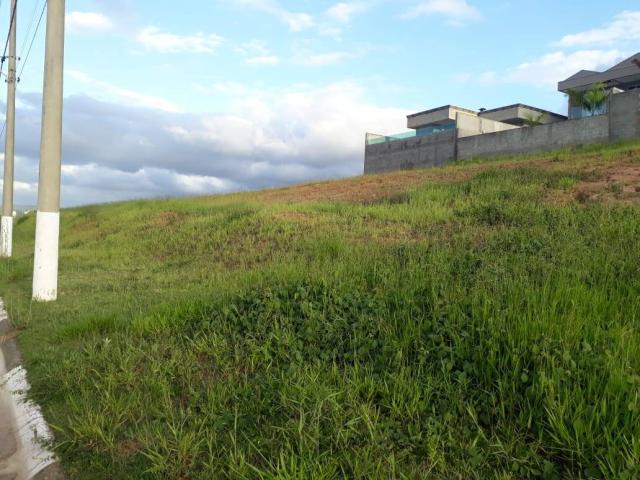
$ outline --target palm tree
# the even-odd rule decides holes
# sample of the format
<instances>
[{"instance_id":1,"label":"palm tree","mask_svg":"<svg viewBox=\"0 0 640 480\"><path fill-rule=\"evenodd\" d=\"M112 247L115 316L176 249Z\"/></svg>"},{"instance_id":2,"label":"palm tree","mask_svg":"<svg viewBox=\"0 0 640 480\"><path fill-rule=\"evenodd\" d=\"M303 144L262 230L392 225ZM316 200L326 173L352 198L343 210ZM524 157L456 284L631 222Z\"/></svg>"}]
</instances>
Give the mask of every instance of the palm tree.
<instances>
[{"instance_id":1,"label":"palm tree","mask_svg":"<svg viewBox=\"0 0 640 480\"><path fill-rule=\"evenodd\" d=\"M591 115L592 117L598 113L602 112L604 105L608 102L609 94L604 83L598 82L591 87L584 95L584 105Z\"/></svg>"},{"instance_id":2,"label":"palm tree","mask_svg":"<svg viewBox=\"0 0 640 480\"><path fill-rule=\"evenodd\" d=\"M586 91L581 91L569 89L566 93L567 97L569 98L570 106L575 107L583 107L585 104L585 97Z\"/></svg>"},{"instance_id":3,"label":"palm tree","mask_svg":"<svg viewBox=\"0 0 640 480\"><path fill-rule=\"evenodd\" d=\"M538 116L534 116L533 114L529 113L530 114L525 115L523 119L523 122L524 126L528 127L532 127L542 125L544 120L545 114L543 113Z\"/></svg>"},{"instance_id":4,"label":"palm tree","mask_svg":"<svg viewBox=\"0 0 640 480\"><path fill-rule=\"evenodd\" d=\"M589 113L591 117L601 112L609 97L609 92L607 89L605 84L601 82L597 82L588 90L584 91L568 90L566 93L569 98L571 107L581 107Z\"/></svg>"}]
</instances>

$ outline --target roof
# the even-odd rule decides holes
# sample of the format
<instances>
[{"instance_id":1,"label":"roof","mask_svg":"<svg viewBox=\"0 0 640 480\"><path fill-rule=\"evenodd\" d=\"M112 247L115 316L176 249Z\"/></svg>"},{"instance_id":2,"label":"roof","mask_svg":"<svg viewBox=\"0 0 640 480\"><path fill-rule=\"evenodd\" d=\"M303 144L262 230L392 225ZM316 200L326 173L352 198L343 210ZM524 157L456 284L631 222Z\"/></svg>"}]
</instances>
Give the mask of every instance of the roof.
<instances>
[{"instance_id":1,"label":"roof","mask_svg":"<svg viewBox=\"0 0 640 480\"><path fill-rule=\"evenodd\" d=\"M526 124L528 120L532 118L543 124L553 123L567 119L567 117L550 111L520 103L510 105L480 112L479 117L484 118L511 125L522 126Z\"/></svg>"},{"instance_id":2,"label":"roof","mask_svg":"<svg viewBox=\"0 0 640 480\"><path fill-rule=\"evenodd\" d=\"M558 90L565 93L569 90L583 90L596 83L601 82L613 87L614 86L624 89L631 88L635 88L640 86L640 52L637 53L602 72L598 72L587 70L582 70L562 81L558 85Z\"/></svg>"},{"instance_id":3,"label":"roof","mask_svg":"<svg viewBox=\"0 0 640 480\"><path fill-rule=\"evenodd\" d=\"M515 104L482 111L479 115L481 116L490 113L517 108L522 108L553 116L567 118L566 116L547 110L520 103Z\"/></svg>"},{"instance_id":4,"label":"roof","mask_svg":"<svg viewBox=\"0 0 640 480\"><path fill-rule=\"evenodd\" d=\"M453 109L466 112L473 114L479 113L476 111L460 107L453 105L445 105L443 106L424 111L413 114L407 116L407 118L411 118L419 116L437 112L443 110Z\"/></svg>"},{"instance_id":5,"label":"roof","mask_svg":"<svg viewBox=\"0 0 640 480\"><path fill-rule=\"evenodd\" d=\"M633 65L637 66L638 65L634 62L635 60L640 61L640 52L636 54L617 64L607 70L607 72L618 71L616 70L624 69Z\"/></svg>"},{"instance_id":6,"label":"roof","mask_svg":"<svg viewBox=\"0 0 640 480\"><path fill-rule=\"evenodd\" d=\"M567 80L572 80L581 78L600 73L600 72L595 71L591 70L580 70L580 71L568 78Z\"/></svg>"},{"instance_id":7,"label":"roof","mask_svg":"<svg viewBox=\"0 0 640 480\"><path fill-rule=\"evenodd\" d=\"M428 110L407 116L407 127L411 129L418 129L430 126L436 126L447 125L454 123L458 114L477 116L478 112L471 110L451 105L446 105L438 108Z\"/></svg>"}]
</instances>

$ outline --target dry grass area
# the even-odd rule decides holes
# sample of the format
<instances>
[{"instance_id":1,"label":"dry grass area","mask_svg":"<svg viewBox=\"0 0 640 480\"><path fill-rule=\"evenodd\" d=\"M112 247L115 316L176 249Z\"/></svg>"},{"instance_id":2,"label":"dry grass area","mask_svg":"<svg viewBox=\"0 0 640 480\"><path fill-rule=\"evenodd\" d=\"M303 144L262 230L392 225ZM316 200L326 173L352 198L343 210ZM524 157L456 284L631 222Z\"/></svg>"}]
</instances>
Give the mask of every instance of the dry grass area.
<instances>
[{"instance_id":1,"label":"dry grass area","mask_svg":"<svg viewBox=\"0 0 640 480\"><path fill-rule=\"evenodd\" d=\"M59 302L45 305L31 302L35 215L27 215L16 221L14 258L0 263L0 289L29 372L33 396L56 431L55 449L70 479L391 479L640 479L640 299L640 142L496 159L479 159L445 167L314 183L276 190L218 196L128 202L68 209L62 213Z\"/></svg>"},{"instance_id":2,"label":"dry grass area","mask_svg":"<svg viewBox=\"0 0 640 480\"><path fill-rule=\"evenodd\" d=\"M416 186L432 181L445 178L450 178L450 174L445 176L442 170L431 169L399 172L351 178L346 180L321 182L265 191L258 194L258 199L271 202L336 201L341 201L362 203L385 199Z\"/></svg>"},{"instance_id":3,"label":"dry grass area","mask_svg":"<svg viewBox=\"0 0 640 480\"><path fill-rule=\"evenodd\" d=\"M596 168L587 171L594 173L594 177L601 179L580 182L573 190L573 198L581 202L589 201L626 202L635 202L640 201L640 165L620 163L602 168Z\"/></svg>"},{"instance_id":4,"label":"dry grass area","mask_svg":"<svg viewBox=\"0 0 640 480\"><path fill-rule=\"evenodd\" d=\"M563 193L555 193L552 199L563 202L573 199L580 201L595 200L618 201L636 201L640 199L640 149L628 149L612 157L597 152L573 153L564 155L556 153L528 158L511 158L483 163L464 164L438 168L422 169L356 177L339 181L318 182L277 189L267 190L256 194L257 201L278 202L340 201L355 203L370 203L394 198L424 184L433 183L465 181L483 172L494 169L536 168L558 172L566 171L577 172L583 175L585 179Z\"/></svg>"}]
</instances>

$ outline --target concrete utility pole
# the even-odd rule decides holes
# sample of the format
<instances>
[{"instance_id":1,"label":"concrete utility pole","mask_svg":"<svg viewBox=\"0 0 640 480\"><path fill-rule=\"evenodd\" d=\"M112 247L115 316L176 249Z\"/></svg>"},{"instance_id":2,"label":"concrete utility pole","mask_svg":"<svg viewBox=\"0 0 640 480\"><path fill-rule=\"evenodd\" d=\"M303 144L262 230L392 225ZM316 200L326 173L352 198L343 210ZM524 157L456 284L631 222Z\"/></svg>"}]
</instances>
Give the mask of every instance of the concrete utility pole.
<instances>
[{"instance_id":1,"label":"concrete utility pole","mask_svg":"<svg viewBox=\"0 0 640 480\"><path fill-rule=\"evenodd\" d=\"M16 41L17 19L17 0L12 0L10 14L9 53L8 59L7 90L6 131L5 146L3 192L2 214L0 232L0 257L12 257L13 219L13 197L15 142L15 111L16 79Z\"/></svg>"},{"instance_id":2,"label":"concrete utility pole","mask_svg":"<svg viewBox=\"0 0 640 480\"><path fill-rule=\"evenodd\" d=\"M58 265L60 191L62 144L63 76L64 60L65 0L48 0L46 36L41 145L41 154L39 170L38 199L33 280L33 299L37 301L53 301L57 299Z\"/></svg>"}]
</instances>

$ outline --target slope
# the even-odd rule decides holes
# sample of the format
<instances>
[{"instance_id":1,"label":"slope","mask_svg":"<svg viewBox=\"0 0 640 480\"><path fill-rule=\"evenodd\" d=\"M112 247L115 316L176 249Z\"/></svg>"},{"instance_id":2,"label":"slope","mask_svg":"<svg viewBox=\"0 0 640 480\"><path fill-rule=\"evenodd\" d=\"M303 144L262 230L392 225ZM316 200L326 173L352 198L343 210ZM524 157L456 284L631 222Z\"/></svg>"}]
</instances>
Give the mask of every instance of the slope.
<instances>
[{"instance_id":1,"label":"slope","mask_svg":"<svg viewBox=\"0 0 640 480\"><path fill-rule=\"evenodd\" d=\"M141 201L64 210L62 217L60 301L46 306L29 302L35 217L28 215L17 221L14 259L0 263L0 288L28 365L34 396L57 433L56 449L72 479L179 478L331 479L336 478L636 478L640 473L640 142L527 156L476 161L439 169L405 172L218 197Z\"/></svg>"}]
</instances>

